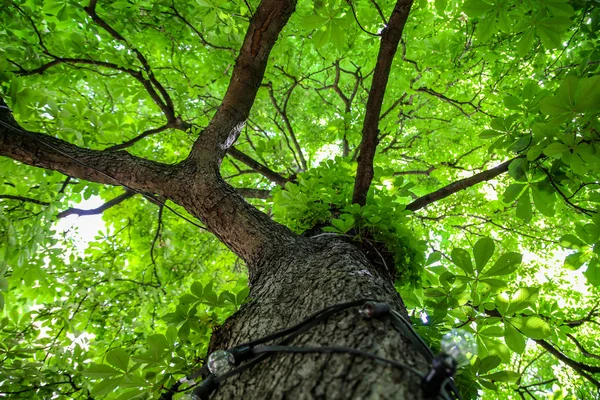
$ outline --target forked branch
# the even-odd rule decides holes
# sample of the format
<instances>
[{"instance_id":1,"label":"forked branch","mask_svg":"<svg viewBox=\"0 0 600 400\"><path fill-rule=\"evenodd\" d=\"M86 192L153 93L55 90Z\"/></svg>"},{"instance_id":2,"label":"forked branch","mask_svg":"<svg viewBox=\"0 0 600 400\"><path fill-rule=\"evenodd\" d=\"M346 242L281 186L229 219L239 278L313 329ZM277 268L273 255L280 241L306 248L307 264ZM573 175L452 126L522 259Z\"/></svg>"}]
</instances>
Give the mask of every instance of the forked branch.
<instances>
[{"instance_id":1,"label":"forked branch","mask_svg":"<svg viewBox=\"0 0 600 400\"><path fill-rule=\"evenodd\" d=\"M57 216L58 219L64 218L71 215L85 216L96 215L100 214L109 209L134 196L136 193L132 191L126 191L126 192L108 201L102 205L94 209L90 209L70 208L64 211L60 212Z\"/></svg>"},{"instance_id":2,"label":"forked branch","mask_svg":"<svg viewBox=\"0 0 600 400\"><path fill-rule=\"evenodd\" d=\"M218 110L201 136L196 142L190 156L191 160L206 165L217 165L236 140L249 114L262 81L270 52L284 26L295 9L296 0L262 0L251 21L238 56L227 91Z\"/></svg>"}]
</instances>

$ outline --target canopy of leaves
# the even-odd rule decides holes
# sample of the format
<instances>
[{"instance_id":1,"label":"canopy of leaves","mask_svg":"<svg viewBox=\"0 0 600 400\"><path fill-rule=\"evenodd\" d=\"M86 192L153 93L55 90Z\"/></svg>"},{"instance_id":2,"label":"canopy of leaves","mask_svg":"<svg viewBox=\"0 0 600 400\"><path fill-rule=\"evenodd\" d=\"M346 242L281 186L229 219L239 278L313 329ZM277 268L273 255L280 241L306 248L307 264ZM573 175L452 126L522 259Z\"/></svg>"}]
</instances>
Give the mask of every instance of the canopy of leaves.
<instances>
[{"instance_id":1,"label":"canopy of leaves","mask_svg":"<svg viewBox=\"0 0 600 400\"><path fill-rule=\"evenodd\" d=\"M365 107L382 29L395 2L390 0L301 0L273 50L263 83L238 143L222 163L221 174L256 206L299 233L325 232L384 243L398 269L398 286L420 334L435 349L443 332L457 326L475 333L480 353L472 364L459 372L458 381L466 398L595 398L600 387L600 260L600 42L600 3L596 0L415 0L393 65L380 118L374 180L364 208L352 203L352 190ZM243 264L213 236L197 228L183 209L156 196L124 192L127 188L102 186L0 157L0 396L37 399L64 398L150 399L202 364L211 332L246 300L248 291ZM4 0L0 9L0 91L22 126L92 149L125 150L138 156L171 164L183 160L222 101L242 39L259 0L131 0L99 1L95 15L74 0ZM97 205L113 200L99 217L69 216L89 200ZM96 238L83 240L76 230L92 229ZM510 160L506 168L491 169Z\"/></svg>"}]
</instances>

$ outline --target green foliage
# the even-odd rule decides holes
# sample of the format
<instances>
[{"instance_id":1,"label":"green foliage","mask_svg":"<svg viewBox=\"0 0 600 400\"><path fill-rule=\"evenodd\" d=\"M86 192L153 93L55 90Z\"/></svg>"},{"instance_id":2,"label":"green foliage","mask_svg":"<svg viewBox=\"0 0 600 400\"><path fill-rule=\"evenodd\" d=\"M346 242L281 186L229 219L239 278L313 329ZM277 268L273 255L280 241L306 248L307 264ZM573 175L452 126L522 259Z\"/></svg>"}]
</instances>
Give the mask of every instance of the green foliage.
<instances>
[{"instance_id":1,"label":"green foliage","mask_svg":"<svg viewBox=\"0 0 600 400\"><path fill-rule=\"evenodd\" d=\"M445 331L458 326L475 333L480 349L478 357L456 377L465 398L508 399L533 396L552 399L596 398L596 386L541 347L542 340L577 362L596 367L597 348L600 289L600 43L600 9L596 0L415 0L392 70L380 118L374 181L365 207L350 205L358 145L379 39L358 27L376 34L385 26L372 0L353 0L356 20L347 0L301 1L274 48L264 81L236 148L290 180L282 189L230 157L224 158L221 174L234 187L272 190L272 198L248 200L296 232L346 234L379 262L370 245L397 268L397 284L417 330L435 349ZM123 193L122 189L77 180L0 157L0 395L32 399L66 398L149 399L203 363L211 332L244 302L249 293L241 262L211 236L166 210L160 215L157 205L137 195L97 216L57 221L56 215L70 207L93 208ZM99 1L98 12L128 43L116 40L87 16L81 2L57 0L4 1L0 10L0 93L23 126L86 147L102 150L165 124L165 117L145 86L127 70L149 77L132 49L146 56L154 77L165 86L178 116L195 126L187 132L170 129L143 138L125 150L140 157L172 164L183 160L219 105L257 0ZM438 200L411 214L404 209L408 203L514 158L507 172ZM290 123L288 127L273 105L268 87ZM378 0L384 15L388 16L395 1ZM303 171L300 150L309 167Z\"/></svg>"},{"instance_id":2,"label":"green foliage","mask_svg":"<svg viewBox=\"0 0 600 400\"><path fill-rule=\"evenodd\" d=\"M323 161L318 167L297 175L295 183L291 182L286 183L285 188L277 188L273 190L273 216L275 220L288 226L295 232L300 234L321 224L327 223L346 206L350 205L356 167L341 158L334 160ZM340 232L345 233L353 227L353 222L346 228L344 220L337 220L336 224L340 224Z\"/></svg>"},{"instance_id":3,"label":"green foliage","mask_svg":"<svg viewBox=\"0 0 600 400\"><path fill-rule=\"evenodd\" d=\"M337 157L336 159L324 161L317 167L298 175L295 183L287 182L284 188L278 188L273 191L273 216L275 220L288 226L297 233L308 233L314 235L320 231L352 237L364 246L377 247L372 262L379 263L388 268L402 285L414 286L420 279L423 263L424 242L417 240L415 235L407 225L409 211L405 211L406 198L410 197L413 184L400 177L394 178L392 170L377 169L374 190L368 195L368 204L362 207L351 203L354 181L355 167L347 160ZM392 255L387 262L381 253ZM394 265L387 265L388 261Z\"/></svg>"}]
</instances>

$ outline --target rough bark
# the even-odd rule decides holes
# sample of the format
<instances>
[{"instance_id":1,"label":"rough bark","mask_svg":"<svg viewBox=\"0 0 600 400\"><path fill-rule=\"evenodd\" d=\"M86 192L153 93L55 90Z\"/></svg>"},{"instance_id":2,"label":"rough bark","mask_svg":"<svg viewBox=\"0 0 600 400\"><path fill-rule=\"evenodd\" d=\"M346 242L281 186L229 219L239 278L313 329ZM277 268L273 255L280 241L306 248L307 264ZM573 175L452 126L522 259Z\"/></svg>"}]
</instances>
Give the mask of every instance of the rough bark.
<instances>
[{"instance_id":1,"label":"rough bark","mask_svg":"<svg viewBox=\"0 0 600 400\"><path fill-rule=\"evenodd\" d=\"M236 140L242 125L247 118L262 80L270 52L295 7L295 0L263 0L253 16L233 71L230 84L219 109L194 146L188 159L177 165L167 165L135 157L123 151L114 152L85 149L44 134L23 130L14 120L6 104L0 101L0 154L30 165L55 170L77 178L113 185L121 185L133 191L156 193L182 206L205 224L208 229L247 263L252 302L244 306L214 334L210 349L227 348L290 326L316 311L334 304L362 298L369 298L387 302L406 316L406 311L387 271L380 271L354 246L336 238L326 237L311 239L300 237L248 204L239 193L222 179L219 172L220 161ZM226 399L295 398L312 398L421 399L418 380L409 372L395 369L355 356L336 354L317 355L298 354L274 356L221 386L214 398ZM406 338L393 329L389 320L364 320L355 309L350 309L300 335L292 345L344 346L371 352L383 357L403 362L425 373L427 364ZM412 1L399 0L384 34L381 52L385 53L386 65L379 65L373 87L378 97L367 110L374 123L367 123L369 132L365 140L376 140L376 130L391 61ZM93 0L85 11L116 40L125 41L97 15ZM166 93L157 82L152 81L164 100L160 102L170 124L174 121L174 111ZM360 164L372 171L372 155L361 158ZM357 185L362 197L366 196L372 172L367 183ZM281 177L260 169L280 185L285 183ZM142 55L136 52L141 65L148 65Z\"/></svg>"},{"instance_id":2,"label":"rough bark","mask_svg":"<svg viewBox=\"0 0 600 400\"><path fill-rule=\"evenodd\" d=\"M387 302L398 311L406 315L403 304L386 272L377 270L354 245L329 237L312 239L300 238L287 246L280 246L253 268L256 272L251 278L251 300L213 334L210 350L225 349L291 326L313 313L334 304L365 298L375 299ZM419 379L409 372L396 369L360 357L343 354L288 354L272 356L251 369L222 383L213 399L313 399L420 399ZM340 314L300 335L292 344L298 346L344 346L366 351L410 365L426 373L427 363L406 338L393 329L389 320L364 320L356 307Z\"/></svg>"},{"instance_id":3,"label":"rough bark","mask_svg":"<svg viewBox=\"0 0 600 400\"><path fill-rule=\"evenodd\" d=\"M189 212L203 222L207 228L240 257L246 261L250 275L254 274L253 266L257 260L267 256L278 246L284 246L294 241L297 236L286 227L275 222L268 216L246 202L242 195L222 179L216 165L198 165L190 161L179 166L177 174L170 182L171 191L164 196L182 206Z\"/></svg>"}]
</instances>

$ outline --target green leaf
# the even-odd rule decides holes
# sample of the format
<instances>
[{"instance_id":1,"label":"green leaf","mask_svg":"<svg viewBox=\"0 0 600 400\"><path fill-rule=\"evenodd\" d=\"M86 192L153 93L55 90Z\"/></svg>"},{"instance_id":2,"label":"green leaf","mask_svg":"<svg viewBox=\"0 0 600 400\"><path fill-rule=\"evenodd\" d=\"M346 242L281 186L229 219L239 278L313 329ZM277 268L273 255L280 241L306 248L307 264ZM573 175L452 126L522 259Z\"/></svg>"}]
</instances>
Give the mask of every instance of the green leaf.
<instances>
[{"instance_id":1,"label":"green leaf","mask_svg":"<svg viewBox=\"0 0 600 400\"><path fill-rule=\"evenodd\" d=\"M495 305L497 309L500 313L501 315L505 315L507 310L510 303L510 296L505 292L498 294L495 299Z\"/></svg>"},{"instance_id":2,"label":"green leaf","mask_svg":"<svg viewBox=\"0 0 600 400\"><path fill-rule=\"evenodd\" d=\"M481 359L478 370L479 375L480 374L485 374L493 369L494 369L500 365L501 361L500 357L496 356L497 355L492 355Z\"/></svg>"},{"instance_id":3,"label":"green leaf","mask_svg":"<svg viewBox=\"0 0 600 400\"><path fill-rule=\"evenodd\" d=\"M528 316L522 318L518 317L514 318L508 318L509 322L517 329L524 334L530 338L535 339L543 339L548 337L551 333L550 325L546 322L537 316Z\"/></svg>"},{"instance_id":4,"label":"green leaf","mask_svg":"<svg viewBox=\"0 0 600 400\"><path fill-rule=\"evenodd\" d=\"M496 34L498 30L496 26L496 20L495 16L491 15L487 15L482 18L477 26L476 31L476 35L478 39L482 42L486 42L492 38L494 34Z\"/></svg>"},{"instance_id":5,"label":"green leaf","mask_svg":"<svg viewBox=\"0 0 600 400\"><path fill-rule=\"evenodd\" d=\"M509 322L505 322L504 326L505 330L505 334L504 336L505 342L509 348L519 354L522 354L525 349L526 341L522 334L517 331Z\"/></svg>"},{"instance_id":6,"label":"green leaf","mask_svg":"<svg viewBox=\"0 0 600 400\"><path fill-rule=\"evenodd\" d=\"M515 382L519 379L520 375L521 374L511 371L505 370L482 376L481 377L482 379L486 379L491 381L506 382L514 383Z\"/></svg>"},{"instance_id":7,"label":"green leaf","mask_svg":"<svg viewBox=\"0 0 600 400\"><path fill-rule=\"evenodd\" d=\"M492 382L491 382L484 379L481 379L477 382L479 383L485 388L492 391L497 392L499 387Z\"/></svg>"},{"instance_id":8,"label":"green leaf","mask_svg":"<svg viewBox=\"0 0 600 400\"><path fill-rule=\"evenodd\" d=\"M566 257L564 263L564 267L570 270L578 270L585 262L587 257L585 253L581 252L575 252L577 253L570 254Z\"/></svg>"},{"instance_id":9,"label":"green leaf","mask_svg":"<svg viewBox=\"0 0 600 400\"><path fill-rule=\"evenodd\" d=\"M106 395L115 391L116 388L122 383L124 379L123 377L118 377L120 378L105 379L97 383L92 389L91 394L94 397L98 397Z\"/></svg>"},{"instance_id":10,"label":"green leaf","mask_svg":"<svg viewBox=\"0 0 600 400\"><path fill-rule=\"evenodd\" d=\"M88 377L94 379L102 379L123 374L123 372L115 369L107 365L101 364L96 364L92 363L88 368L83 371L83 374Z\"/></svg>"},{"instance_id":11,"label":"green leaf","mask_svg":"<svg viewBox=\"0 0 600 400\"><path fill-rule=\"evenodd\" d=\"M321 27L326 24L330 19L323 17L319 15L307 15L299 18L299 22L300 26L304 29L310 30L317 29Z\"/></svg>"},{"instance_id":12,"label":"green leaf","mask_svg":"<svg viewBox=\"0 0 600 400\"><path fill-rule=\"evenodd\" d=\"M520 196L526 186L527 185L521 184L511 184L505 191L503 197L503 202L509 204L513 202Z\"/></svg>"},{"instance_id":13,"label":"green leaf","mask_svg":"<svg viewBox=\"0 0 600 400\"><path fill-rule=\"evenodd\" d=\"M538 159L542 153L544 149L544 145L538 145L528 149L526 158L529 162L534 161Z\"/></svg>"},{"instance_id":14,"label":"green leaf","mask_svg":"<svg viewBox=\"0 0 600 400\"><path fill-rule=\"evenodd\" d=\"M513 252L509 252L502 255L490 269L482 274L487 277L505 275L507 275L515 271L520 265L522 261L522 255L518 253Z\"/></svg>"},{"instance_id":15,"label":"green leaf","mask_svg":"<svg viewBox=\"0 0 600 400\"><path fill-rule=\"evenodd\" d=\"M522 310L529 306L533 306L537 300L539 293L539 289L530 287L523 287L518 289L515 293L510 296L510 304L507 310L506 309L506 314L510 315Z\"/></svg>"},{"instance_id":16,"label":"green leaf","mask_svg":"<svg viewBox=\"0 0 600 400\"><path fill-rule=\"evenodd\" d=\"M489 12L493 9L493 5L489 4L482 0L466 0L461 9L470 17L479 17Z\"/></svg>"},{"instance_id":17,"label":"green leaf","mask_svg":"<svg viewBox=\"0 0 600 400\"><path fill-rule=\"evenodd\" d=\"M586 277L588 282L592 285L596 287L600 286L600 265L597 260L593 260L596 262L590 262L585 272L584 271L584 276Z\"/></svg>"},{"instance_id":18,"label":"green leaf","mask_svg":"<svg viewBox=\"0 0 600 400\"><path fill-rule=\"evenodd\" d=\"M479 136L482 139L489 139L504 135L506 133L495 130L489 130L489 129L481 132Z\"/></svg>"},{"instance_id":19,"label":"green leaf","mask_svg":"<svg viewBox=\"0 0 600 400\"><path fill-rule=\"evenodd\" d=\"M190 288L191 293L199 299L202 299L203 297L203 287L201 283L199 282L193 282Z\"/></svg>"},{"instance_id":20,"label":"green leaf","mask_svg":"<svg viewBox=\"0 0 600 400\"><path fill-rule=\"evenodd\" d=\"M517 49L518 55L522 57L529 53L533 48L534 32L534 28L529 29L525 30L521 38L517 44Z\"/></svg>"},{"instance_id":21,"label":"green leaf","mask_svg":"<svg viewBox=\"0 0 600 400\"><path fill-rule=\"evenodd\" d=\"M544 215L550 217L554 217L555 215L554 206L556 199L554 192L552 190L551 186L544 183L537 183L531 186L531 190L534 203L537 209Z\"/></svg>"},{"instance_id":22,"label":"green leaf","mask_svg":"<svg viewBox=\"0 0 600 400\"><path fill-rule=\"evenodd\" d=\"M503 334L503 329L499 326L495 325L497 326L493 326L485 328L478 333L481 335L491 337L502 337L504 333Z\"/></svg>"},{"instance_id":23,"label":"green leaf","mask_svg":"<svg viewBox=\"0 0 600 400\"><path fill-rule=\"evenodd\" d=\"M129 356L125 350L121 349L115 349L108 352L106 356L106 361L113 366L122 370L128 372Z\"/></svg>"},{"instance_id":24,"label":"green leaf","mask_svg":"<svg viewBox=\"0 0 600 400\"><path fill-rule=\"evenodd\" d=\"M599 103L600 105L600 75L595 75L595 76L584 78L579 81L579 85L577 93L575 100L577 107L580 112L590 111L596 108Z\"/></svg>"},{"instance_id":25,"label":"green leaf","mask_svg":"<svg viewBox=\"0 0 600 400\"><path fill-rule=\"evenodd\" d=\"M466 275L473 275L474 270L473 267L470 255L466 250L459 248L454 248L451 253L451 257L454 264L456 265L464 271Z\"/></svg>"},{"instance_id":26,"label":"green leaf","mask_svg":"<svg viewBox=\"0 0 600 400\"><path fill-rule=\"evenodd\" d=\"M585 245L584 244L579 238L572 234L567 234L563 236L562 236L559 241L561 246L572 249L578 249Z\"/></svg>"},{"instance_id":27,"label":"green leaf","mask_svg":"<svg viewBox=\"0 0 600 400\"><path fill-rule=\"evenodd\" d=\"M154 334L156 335L151 335L147 337L148 344L151 349L156 351L158 352L168 348L169 344L165 335L161 334Z\"/></svg>"},{"instance_id":28,"label":"green leaf","mask_svg":"<svg viewBox=\"0 0 600 400\"><path fill-rule=\"evenodd\" d=\"M146 398L147 392L147 390L143 389L136 389L124 392L114 400L127 400L142 399Z\"/></svg>"},{"instance_id":29,"label":"green leaf","mask_svg":"<svg viewBox=\"0 0 600 400\"><path fill-rule=\"evenodd\" d=\"M430 265L440 261L441 257L441 253L436 251L436 252L431 253L428 257L427 262L426 260L426 265Z\"/></svg>"},{"instance_id":30,"label":"green leaf","mask_svg":"<svg viewBox=\"0 0 600 400\"><path fill-rule=\"evenodd\" d=\"M188 322L187 320L179 329L178 332L178 336L181 340L185 341L189 337L191 329L189 320Z\"/></svg>"},{"instance_id":31,"label":"green leaf","mask_svg":"<svg viewBox=\"0 0 600 400\"><path fill-rule=\"evenodd\" d=\"M236 304L240 305L245 300L246 300L249 294L250 290L248 287L246 287L236 294Z\"/></svg>"},{"instance_id":32,"label":"green leaf","mask_svg":"<svg viewBox=\"0 0 600 400\"><path fill-rule=\"evenodd\" d=\"M517 203L516 216L521 219L526 223L530 223L532 216L532 207L528 189L526 189L523 195L519 199Z\"/></svg>"},{"instance_id":33,"label":"green leaf","mask_svg":"<svg viewBox=\"0 0 600 400\"><path fill-rule=\"evenodd\" d=\"M557 158L555 159L561 158L561 157L565 152L569 150L569 148L562 143L558 142L554 142L546 147L543 151L544 154L550 157Z\"/></svg>"},{"instance_id":34,"label":"green leaf","mask_svg":"<svg viewBox=\"0 0 600 400\"><path fill-rule=\"evenodd\" d=\"M515 96L507 96L505 97L504 98L504 103L505 107L511 110L520 110L521 108L521 103L522 105L521 99Z\"/></svg>"},{"instance_id":35,"label":"green leaf","mask_svg":"<svg viewBox=\"0 0 600 400\"><path fill-rule=\"evenodd\" d=\"M558 16L562 16L569 17L574 14L574 10L572 6L568 4L567 0L541 0L541 3L545 5L554 15Z\"/></svg>"},{"instance_id":36,"label":"green leaf","mask_svg":"<svg viewBox=\"0 0 600 400\"><path fill-rule=\"evenodd\" d=\"M343 51L346 45L346 39L345 30L337 24L332 22L331 25L331 41L335 48L341 51Z\"/></svg>"},{"instance_id":37,"label":"green leaf","mask_svg":"<svg viewBox=\"0 0 600 400\"><path fill-rule=\"evenodd\" d=\"M567 17L549 17L551 18L546 18L540 21L536 24L536 31L541 40L543 45L548 49L552 49L562 47L562 43L565 31L573 24Z\"/></svg>"},{"instance_id":38,"label":"green leaf","mask_svg":"<svg viewBox=\"0 0 600 400\"><path fill-rule=\"evenodd\" d=\"M476 242L473 248L473 254L475 259L476 267L476 271L481 272L486 265L493 254L495 249L495 245L493 240L486 237L482 238Z\"/></svg>"},{"instance_id":39,"label":"green leaf","mask_svg":"<svg viewBox=\"0 0 600 400\"><path fill-rule=\"evenodd\" d=\"M441 13L446 9L448 0L435 0L435 6L438 12Z\"/></svg>"}]
</instances>

